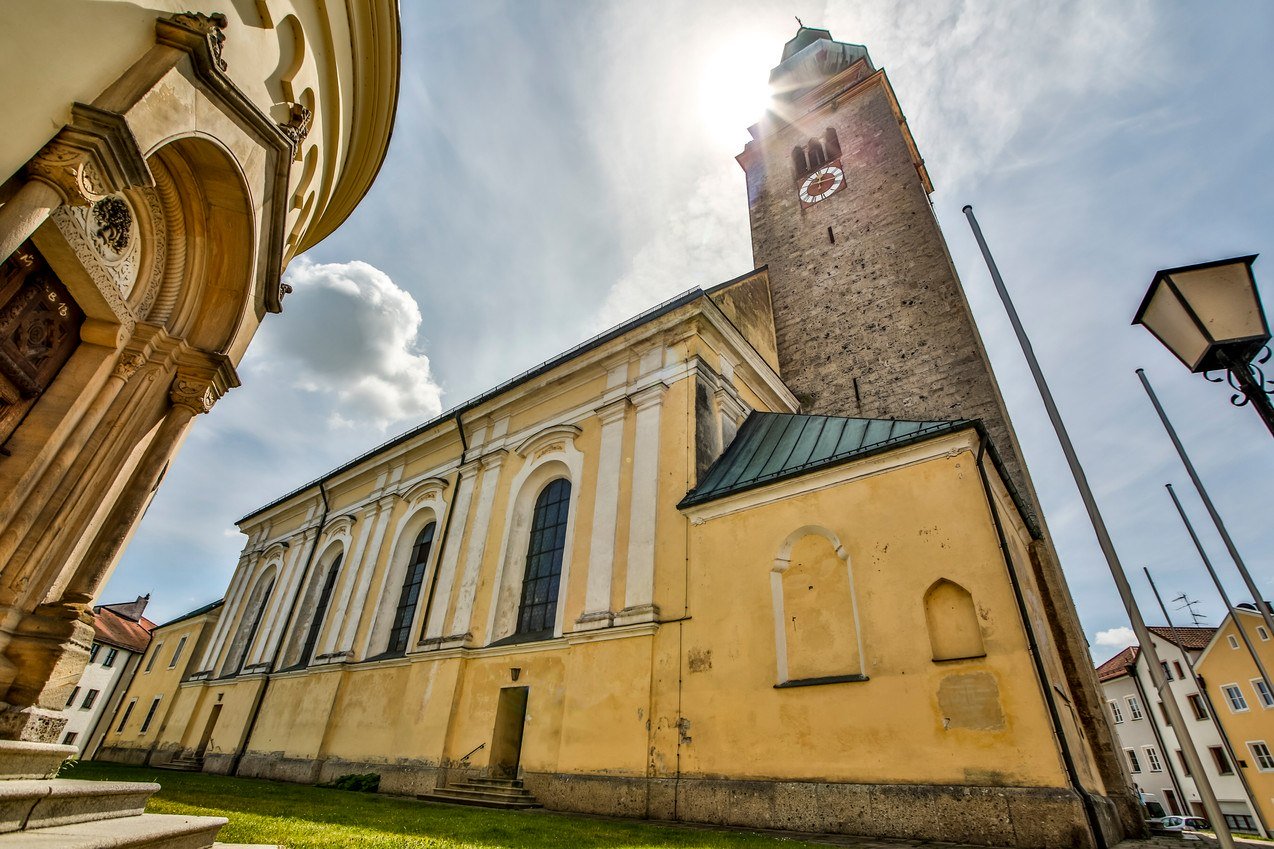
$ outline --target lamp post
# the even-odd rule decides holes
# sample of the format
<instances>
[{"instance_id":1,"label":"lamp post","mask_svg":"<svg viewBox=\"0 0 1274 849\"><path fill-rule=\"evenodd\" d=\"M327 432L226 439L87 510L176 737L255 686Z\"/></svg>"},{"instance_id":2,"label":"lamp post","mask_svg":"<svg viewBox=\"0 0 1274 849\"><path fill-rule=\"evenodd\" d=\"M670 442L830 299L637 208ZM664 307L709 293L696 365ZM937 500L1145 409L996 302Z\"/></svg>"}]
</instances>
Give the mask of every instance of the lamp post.
<instances>
[{"instance_id":1,"label":"lamp post","mask_svg":"<svg viewBox=\"0 0 1274 849\"><path fill-rule=\"evenodd\" d=\"M1263 311L1252 270L1256 254L1158 271L1132 323L1144 326L1194 373L1204 373L1206 379L1216 382L1227 380L1237 392L1230 399L1235 406L1252 405L1274 436L1274 405L1270 397L1274 382L1266 378L1262 367L1272 356L1267 346L1271 336ZM1225 370L1226 377L1207 375L1214 370Z\"/></svg>"}]
</instances>

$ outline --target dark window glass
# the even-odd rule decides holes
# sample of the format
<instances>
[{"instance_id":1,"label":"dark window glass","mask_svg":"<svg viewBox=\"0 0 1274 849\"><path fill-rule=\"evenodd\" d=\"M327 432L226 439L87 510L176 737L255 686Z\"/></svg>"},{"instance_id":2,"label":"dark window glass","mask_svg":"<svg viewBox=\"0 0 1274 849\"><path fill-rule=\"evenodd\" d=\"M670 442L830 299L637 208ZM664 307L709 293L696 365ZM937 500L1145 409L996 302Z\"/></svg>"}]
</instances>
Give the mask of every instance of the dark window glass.
<instances>
[{"instance_id":1,"label":"dark window glass","mask_svg":"<svg viewBox=\"0 0 1274 849\"><path fill-rule=\"evenodd\" d=\"M153 719L162 698L158 696L154 698L139 730L139 733L146 733Z\"/></svg>"},{"instance_id":2,"label":"dark window glass","mask_svg":"<svg viewBox=\"0 0 1274 849\"><path fill-rule=\"evenodd\" d=\"M571 486L568 480L559 479L547 484L536 501L529 541L517 630L518 634L533 634L553 631L565 542Z\"/></svg>"},{"instance_id":3,"label":"dark window glass","mask_svg":"<svg viewBox=\"0 0 1274 849\"><path fill-rule=\"evenodd\" d=\"M335 582L344 556L339 554L330 568L321 591L307 637L302 650L300 661L302 665L310 662L330 601Z\"/></svg>"},{"instance_id":4,"label":"dark window glass","mask_svg":"<svg viewBox=\"0 0 1274 849\"><path fill-rule=\"evenodd\" d=\"M78 732L67 732L62 742L64 746L65 745L70 745L74 744L78 736Z\"/></svg>"},{"instance_id":5,"label":"dark window glass","mask_svg":"<svg viewBox=\"0 0 1274 849\"><path fill-rule=\"evenodd\" d=\"M1199 694L1190 694L1187 699L1197 720L1206 720L1209 716L1205 706L1203 700Z\"/></svg>"},{"instance_id":6,"label":"dark window glass","mask_svg":"<svg viewBox=\"0 0 1274 849\"><path fill-rule=\"evenodd\" d=\"M150 672L154 664L155 660L163 646L162 642L155 646L145 666L145 672Z\"/></svg>"},{"instance_id":7,"label":"dark window glass","mask_svg":"<svg viewBox=\"0 0 1274 849\"><path fill-rule=\"evenodd\" d=\"M182 636L174 652L171 660L167 667L170 669L174 668L177 664L187 641L187 636ZM265 605L263 602L261 610L264 611ZM269 595L267 591L266 595L267 599Z\"/></svg>"},{"instance_id":8,"label":"dark window glass","mask_svg":"<svg viewBox=\"0 0 1274 849\"><path fill-rule=\"evenodd\" d=\"M406 651L412 621L416 611L430 553L434 539L436 524L431 522L422 530L415 543L405 574L387 648L387 652L400 654Z\"/></svg>"},{"instance_id":9,"label":"dark window glass","mask_svg":"<svg viewBox=\"0 0 1274 849\"><path fill-rule=\"evenodd\" d=\"M1173 665L1176 675L1178 679L1183 679L1186 677L1182 666L1179 661L1173 661Z\"/></svg>"},{"instance_id":10,"label":"dark window glass","mask_svg":"<svg viewBox=\"0 0 1274 849\"><path fill-rule=\"evenodd\" d=\"M112 667L118 655L118 650L112 646L108 650L103 662L103 667L108 668Z\"/></svg>"},{"instance_id":11,"label":"dark window glass","mask_svg":"<svg viewBox=\"0 0 1274 849\"><path fill-rule=\"evenodd\" d=\"M100 649L100 644L94 642L91 647L90 654L89 662L92 663L96 661L97 656Z\"/></svg>"},{"instance_id":12,"label":"dark window glass","mask_svg":"<svg viewBox=\"0 0 1274 849\"><path fill-rule=\"evenodd\" d=\"M67 700L66 705L68 707L72 706L80 691L80 686L75 686Z\"/></svg>"},{"instance_id":13,"label":"dark window glass","mask_svg":"<svg viewBox=\"0 0 1274 849\"><path fill-rule=\"evenodd\" d=\"M127 722L136 703L136 699L132 699L127 705L120 722L116 729L116 733L122 732Z\"/></svg>"},{"instance_id":14,"label":"dark window glass","mask_svg":"<svg viewBox=\"0 0 1274 849\"><path fill-rule=\"evenodd\" d=\"M82 703L81 707L87 709L92 707L100 691L96 689L90 689L87 693Z\"/></svg>"},{"instance_id":15,"label":"dark window glass","mask_svg":"<svg viewBox=\"0 0 1274 849\"><path fill-rule=\"evenodd\" d=\"M1209 751L1213 758L1219 774L1224 775L1233 774L1233 769L1230 764L1229 760L1223 747L1209 747Z\"/></svg>"},{"instance_id":16,"label":"dark window glass","mask_svg":"<svg viewBox=\"0 0 1274 849\"><path fill-rule=\"evenodd\" d=\"M234 672L241 672L247 660L265 613L268 601L273 589L274 579L272 578L264 587L263 592L259 584L255 598L259 592L259 602L253 617L252 623L242 647L242 652L237 661ZM174 652L173 658L168 667L173 668L181 651L185 638L182 641Z\"/></svg>"}]
</instances>

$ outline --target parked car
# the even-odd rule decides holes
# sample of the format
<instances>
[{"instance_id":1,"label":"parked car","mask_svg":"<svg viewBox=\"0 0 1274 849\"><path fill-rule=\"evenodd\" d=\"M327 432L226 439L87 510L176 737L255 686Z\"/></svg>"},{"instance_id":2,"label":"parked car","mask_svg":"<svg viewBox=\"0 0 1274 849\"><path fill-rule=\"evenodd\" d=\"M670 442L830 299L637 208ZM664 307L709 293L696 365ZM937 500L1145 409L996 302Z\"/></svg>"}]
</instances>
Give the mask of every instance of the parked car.
<instances>
[{"instance_id":1,"label":"parked car","mask_svg":"<svg viewBox=\"0 0 1274 849\"><path fill-rule=\"evenodd\" d=\"M1170 815L1146 821L1152 830L1173 832L1186 831L1206 830L1210 828L1208 821L1200 817Z\"/></svg>"}]
</instances>

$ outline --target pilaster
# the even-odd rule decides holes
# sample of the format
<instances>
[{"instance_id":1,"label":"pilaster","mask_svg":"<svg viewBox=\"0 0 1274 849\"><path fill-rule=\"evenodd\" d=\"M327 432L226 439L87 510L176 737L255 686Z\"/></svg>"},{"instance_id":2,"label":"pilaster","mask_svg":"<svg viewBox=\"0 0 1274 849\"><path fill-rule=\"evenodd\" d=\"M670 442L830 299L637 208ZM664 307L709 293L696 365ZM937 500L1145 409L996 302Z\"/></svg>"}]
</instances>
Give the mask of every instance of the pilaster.
<instances>
[{"instance_id":1,"label":"pilaster","mask_svg":"<svg viewBox=\"0 0 1274 849\"><path fill-rule=\"evenodd\" d=\"M658 608L653 602L658 484L659 445L663 397L669 387L660 381L629 396L635 409L635 432L625 594L625 607L613 618L616 626L656 620L658 616Z\"/></svg>"},{"instance_id":2,"label":"pilaster","mask_svg":"<svg viewBox=\"0 0 1274 849\"><path fill-rule=\"evenodd\" d=\"M466 643L470 637L472 612L489 530L492 508L497 490L497 486L507 451L502 449L491 452L481 458L482 480L477 504L465 554L465 564L454 614L451 624L450 634Z\"/></svg>"},{"instance_id":3,"label":"pilaster","mask_svg":"<svg viewBox=\"0 0 1274 849\"><path fill-rule=\"evenodd\" d=\"M595 412L601 427L597 479L594 500L594 512L588 564L584 613L576 621L576 630L591 630L610 626L615 618L611 608L611 593L613 574L624 424L629 406L629 399L625 397L600 407Z\"/></svg>"},{"instance_id":4,"label":"pilaster","mask_svg":"<svg viewBox=\"0 0 1274 849\"><path fill-rule=\"evenodd\" d=\"M479 461L469 461L459 468L460 477L454 502L449 509L455 510L437 569L432 608L424 613L427 617L423 641L438 640L442 637L464 535L469 522L469 510L475 482L480 465Z\"/></svg>"}]
</instances>

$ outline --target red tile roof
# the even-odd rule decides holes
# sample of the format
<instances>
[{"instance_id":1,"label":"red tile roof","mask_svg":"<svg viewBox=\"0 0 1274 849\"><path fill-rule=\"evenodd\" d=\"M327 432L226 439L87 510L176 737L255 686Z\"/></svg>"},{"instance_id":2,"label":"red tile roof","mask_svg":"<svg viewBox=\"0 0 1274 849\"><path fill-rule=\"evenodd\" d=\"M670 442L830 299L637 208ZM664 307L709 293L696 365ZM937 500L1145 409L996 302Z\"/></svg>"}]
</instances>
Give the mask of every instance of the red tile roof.
<instances>
[{"instance_id":1,"label":"red tile roof","mask_svg":"<svg viewBox=\"0 0 1274 849\"><path fill-rule=\"evenodd\" d=\"M1192 649L1202 650L1206 648L1217 628L1209 626L1196 626L1174 627L1151 626L1147 629L1154 634L1184 649Z\"/></svg>"},{"instance_id":2,"label":"red tile roof","mask_svg":"<svg viewBox=\"0 0 1274 849\"><path fill-rule=\"evenodd\" d=\"M145 651L151 639L151 632L158 626L143 616L138 620L133 620L120 615L109 607L103 606L95 609L94 614L95 639L99 642L140 653Z\"/></svg>"},{"instance_id":3,"label":"red tile roof","mask_svg":"<svg viewBox=\"0 0 1274 849\"><path fill-rule=\"evenodd\" d=\"M1096 673L1099 681L1103 682L1114 679L1127 674L1127 668L1135 662L1139 651L1139 646L1129 646L1096 668Z\"/></svg>"}]
</instances>

